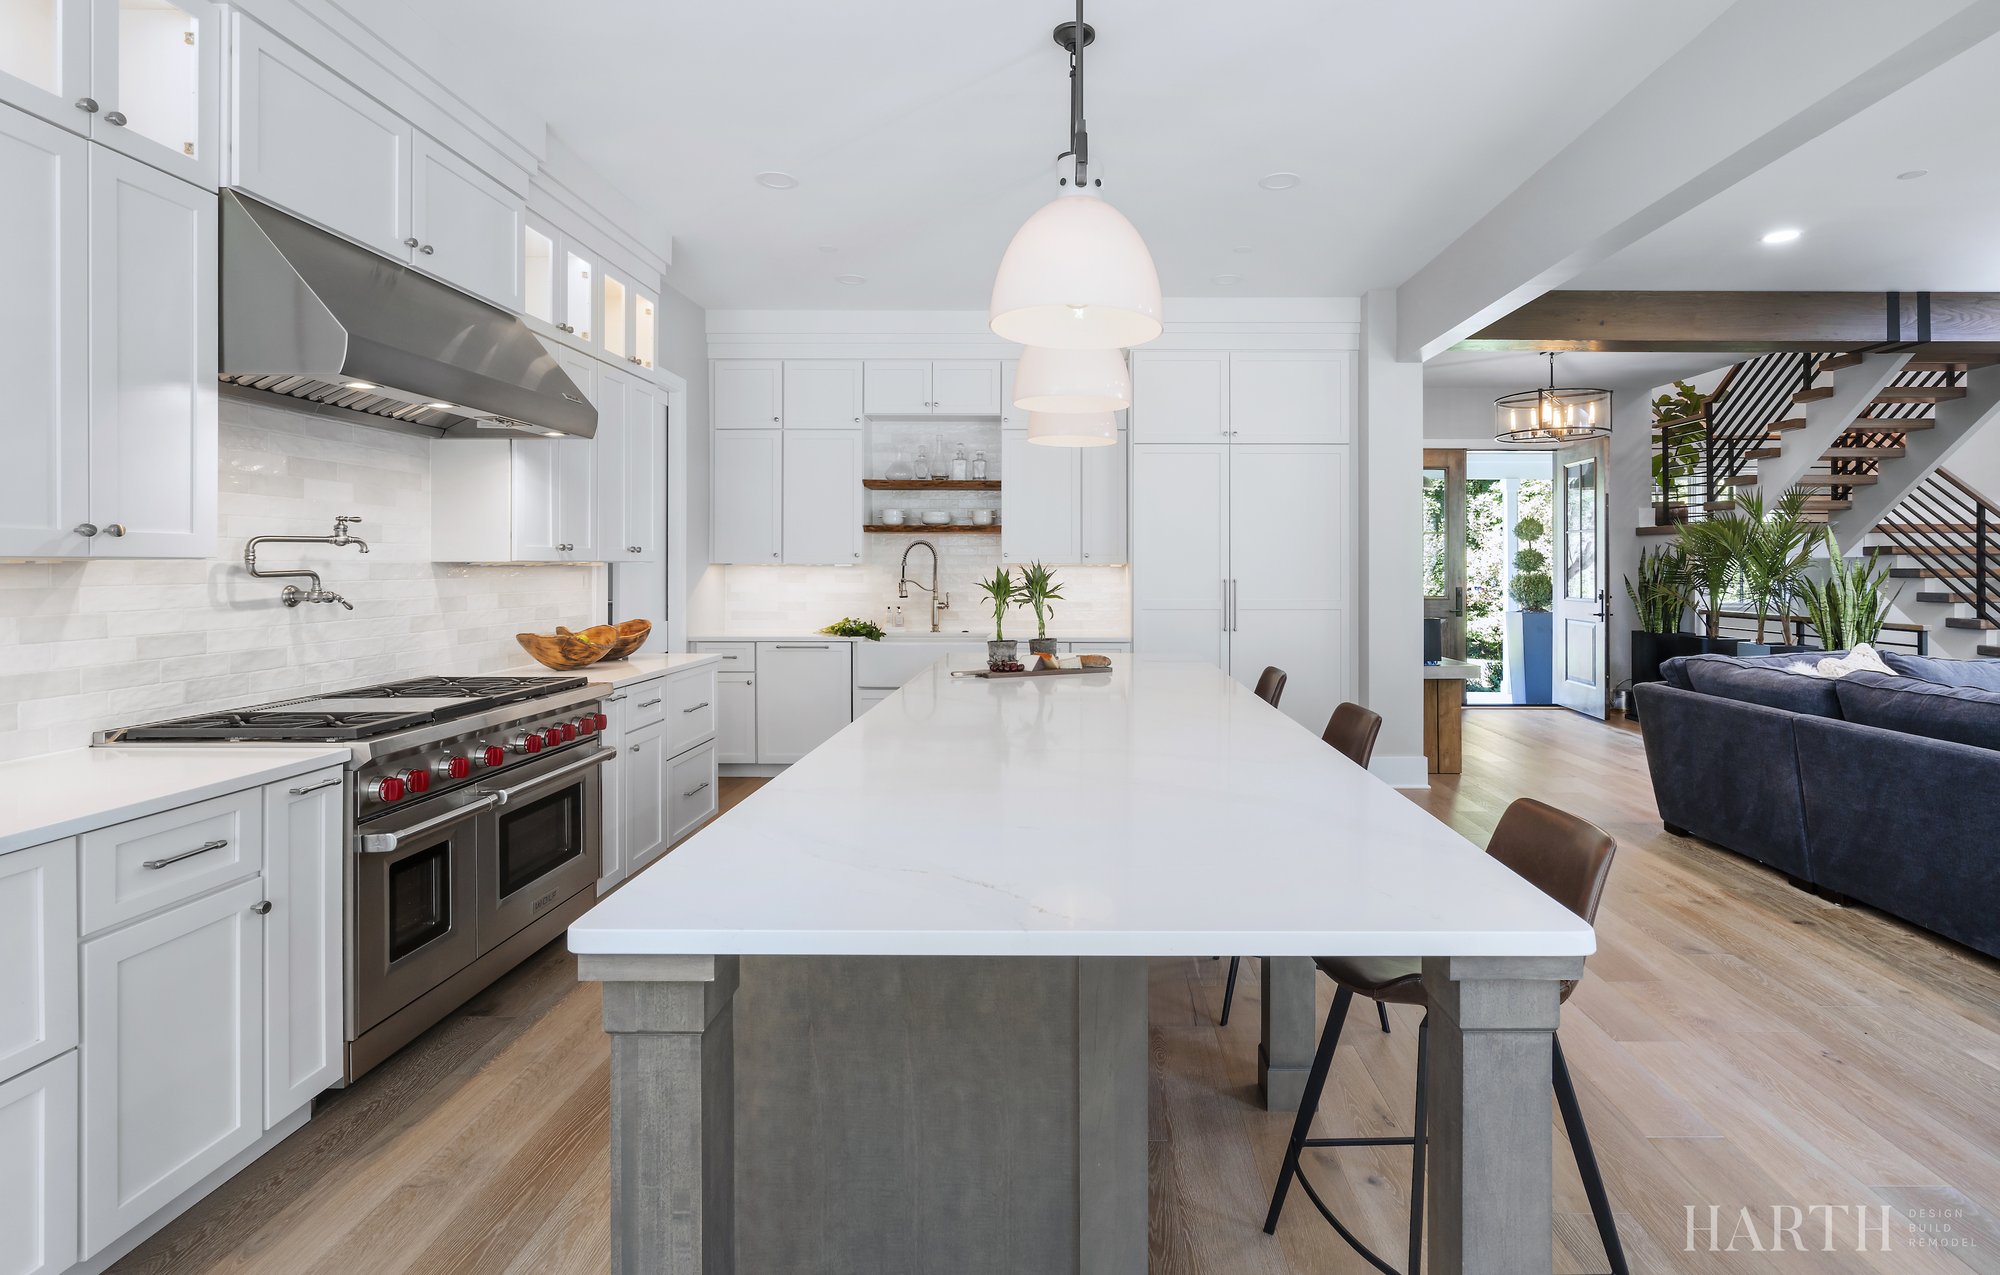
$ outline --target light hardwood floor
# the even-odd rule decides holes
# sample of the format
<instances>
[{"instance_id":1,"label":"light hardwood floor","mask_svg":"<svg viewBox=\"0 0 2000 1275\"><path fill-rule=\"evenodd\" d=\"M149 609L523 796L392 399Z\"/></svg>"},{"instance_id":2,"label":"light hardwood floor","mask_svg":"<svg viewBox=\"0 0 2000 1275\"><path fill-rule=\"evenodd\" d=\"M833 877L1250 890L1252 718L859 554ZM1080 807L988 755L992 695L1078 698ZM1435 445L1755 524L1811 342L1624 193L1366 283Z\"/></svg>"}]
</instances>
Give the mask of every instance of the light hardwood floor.
<instances>
[{"instance_id":1,"label":"light hardwood floor","mask_svg":"<svg viewBox=\"0 0 2000 1275\"><path fill-rule=\"evenodd\" d=\"M1599 922L1600 947L1560 1029L1636 1272L2000 1273L2000 1266L2000 1024L2000 967L1864 909L1834 907L1727 853L1664 833L1657 819L1637 733L1556 710L1482 709L1465 714L1465 770L1417 796L1435 813L1481 843L1511 799L1531 794L1601 823L1621 846ZM573 982L573 961L555 944L349 1091L327 1099L314 1122L114 1268L125 1272L424 1273L602 1272L608 1268L607 1058L594 987ZM1177 1275L1244 1275L1367 1271L1295 1193L1275 1238L1258 1229L1291 1120L1256 1105L1257 984L1248 961L1229 1029L1217 1029L1224 961L1160 960L1152 966L1152 1271ZM1936 1222L1971 1248L1916 1248L1898 1223L1885 1252L1856 1253L1851 1210L1836 1233L1841 1252L1731 1252L1685 1251L1688 1207L1705 1223L1713 1203L1731 1230L1738 1209L1751 1208L1768 1249L1772 1206L1838 1205L1963 1211ZM1316 1133L1365 1135L1407 1132L1416 1041L1414 1012L1398 1010L1387 1037L1357 1008L1340 1050ZM1308 1172L1366 1240L1401 1259L1409 1153L1390 1150L1311 1153ZM1603 1271L1603 1258L1566 1150L1557 1150L1556 1272ZM761 781L724 781L725 810ZM1817 1251L1817 1219L1799 1234Z\"/></svg>"}]
</instances>

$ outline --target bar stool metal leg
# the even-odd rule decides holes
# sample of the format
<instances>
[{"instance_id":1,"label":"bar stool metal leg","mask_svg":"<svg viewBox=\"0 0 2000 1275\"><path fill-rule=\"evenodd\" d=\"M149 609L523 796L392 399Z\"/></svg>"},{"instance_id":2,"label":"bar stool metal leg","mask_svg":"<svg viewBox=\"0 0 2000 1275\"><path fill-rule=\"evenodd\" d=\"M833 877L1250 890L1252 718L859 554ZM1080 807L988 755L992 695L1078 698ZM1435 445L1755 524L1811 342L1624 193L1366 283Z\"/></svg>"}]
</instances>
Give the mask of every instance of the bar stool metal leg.
<instances>
[{"instance_id":1,"label":"bar stool metal leg","mask_svg":"<svg viewBox=\"0 0 2000 1275\"><path fill-rule=\"evenodd\" d=\"M1610 1265L1610 1275L1630 1275L1615 1221L1560 1042L1555 1039L1552 1053L1552 1078L1558 1105L1600 1237Z\"/></svg>"},{"instance_id":2,"label":"bar stool metal leg","mask_svg":"<svg viewBox=\"0 0 2000 1275\"><path fill-rule=\"evenodd\" d=\"M1344 1021L1353 996L1351 991L1341 987L1337 992L1319 1043L1300 1102L1280 1175L1276 1183L1263 1230L1268 1234L1273 1234L1292 1179L1297 1174L1300 1154L1306 1143Z\"/></svg>"},{"instance_id":3,"label":"bar stool metal leg","mask_svg":"<svg viewBox=\"0 0 2000 1275\"><path fill-rule=\"evenodd\" d=\"M1429 1022L1427 1013L1419 1025L1413 1129L1414 1136L1410 1206L1407 1275L1418 1275L1420 1269L1424 1216L1428 1129L1428 1069Z\"/></svg>"},{"instance_id":4,"label":"bar stool metal leg","mask_svg":"<svg viewBox=\"0 0 2000 1275\"><path fill-rule=\"evenodd\" d=\"M1391 1026L1385 1002L1378 1001L1376 1002L1381 1029L1384 1034L1390 1034Z\"/></svg>"},{"instance_id":5,"label":"bar stool metal leg","mask_svg":"<svg viewBox=\"0 0 2000 1275\"><path fill-rule=\"evenodd\" d=\"M1228 1022L1240 965L1240 957L1232 956L1228 967L1224 999L1218 1025L1226 1026Z\"/></svg>"}]
</instances>

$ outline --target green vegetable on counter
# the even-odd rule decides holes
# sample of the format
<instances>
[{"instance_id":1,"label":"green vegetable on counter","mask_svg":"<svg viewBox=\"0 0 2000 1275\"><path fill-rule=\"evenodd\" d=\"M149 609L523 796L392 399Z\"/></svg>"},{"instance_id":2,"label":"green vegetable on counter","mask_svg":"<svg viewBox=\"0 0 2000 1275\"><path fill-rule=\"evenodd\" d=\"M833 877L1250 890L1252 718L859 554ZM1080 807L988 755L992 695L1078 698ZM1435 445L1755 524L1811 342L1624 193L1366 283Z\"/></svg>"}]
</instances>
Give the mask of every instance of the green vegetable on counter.
<instances>
[{"instance_id":1,"label":"green vegetable on counter","mask_svg":"<svg viewBox=\"0 0 2000 1275\"><path fill-rule=\"evenodd\" d=\"M819 632L827 635L864 638L871 641L881 641L884 635L883 629L875 623L850 617L845 617L838 621L822 628Z\"/></svg>"}]
</instances>

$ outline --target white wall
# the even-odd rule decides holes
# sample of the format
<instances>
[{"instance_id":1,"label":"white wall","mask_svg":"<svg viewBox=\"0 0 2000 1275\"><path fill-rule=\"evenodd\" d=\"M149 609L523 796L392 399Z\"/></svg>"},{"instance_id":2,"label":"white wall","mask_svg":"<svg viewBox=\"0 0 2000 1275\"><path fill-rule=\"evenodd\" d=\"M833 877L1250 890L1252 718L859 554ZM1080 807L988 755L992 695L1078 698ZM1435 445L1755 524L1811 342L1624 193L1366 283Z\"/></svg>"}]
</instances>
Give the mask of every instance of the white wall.
<instances>
[{"instance_id":1,"label":"white wall","mask_svg":"<svg viewBox=\"0 0 2000 1275\"><path fill-rule=\"evenodd\" d=\"M429 562L429 451L427 439L222 398L219 542L213 560L0 563L0 761L87 744L92 730L277 699L422 673L472 673L527 663L514 634L598 622L604 606L604 568L593 566L472 566ZM254 534L327 535L339 513L362 517L355 531L372 549L277 545L259 551L263 568L309 566L355 605L352 613L330 604L283 608L278 598L285 581L253 580L240 561L244 542Z\"/></svg>"},{"instance_id":2,"label":"white wall","mask_svg":"<svg viewBox=\"0 0 2000 1275\"><path fill-rule=\"evenodd\" d=\"M1362 308L1360 376L1360 526L1358 607L1361 702L1385 718L1372 769L1399 787L1427 787L1421 716L1423 646L1421 478L1425 397L1421 364L1396 360L1396 292L1386 290L1368 293Z\"/></svg>"}]
</instances>

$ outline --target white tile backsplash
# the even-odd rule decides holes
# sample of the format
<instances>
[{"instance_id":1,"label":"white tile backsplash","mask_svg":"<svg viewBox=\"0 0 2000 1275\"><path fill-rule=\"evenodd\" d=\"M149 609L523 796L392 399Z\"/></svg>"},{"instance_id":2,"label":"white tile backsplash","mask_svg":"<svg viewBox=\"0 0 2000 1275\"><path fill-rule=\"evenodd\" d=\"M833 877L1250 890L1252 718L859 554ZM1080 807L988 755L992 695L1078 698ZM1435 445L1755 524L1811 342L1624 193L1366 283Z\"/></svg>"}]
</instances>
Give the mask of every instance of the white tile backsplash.
<instances>
[{"instance_id":1,"label":"white tile backsplash","mask_svg":"<svg viewBox=\"0 0 2000 1275\"><path fill-rule=\"evenodd\" d=\"M304 694L422 672L476 672L524 663L514 633L596 623L605 613L602 566L472 566L429 562L429 442L424 439L224 398L221 405L220 541L215 559L204 561L103 560L67 563L0 563L0 761L85 744L96 729ZM260 568L311 567L355 605L352 613L330 604L286 608L278 600L285 581L253 580L241 564L244 542L255 534L328 535L340 513L363 518L354 531L372 550L279 544L260 549Z\"/></svg>"}]
</instances>

